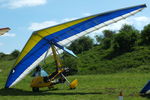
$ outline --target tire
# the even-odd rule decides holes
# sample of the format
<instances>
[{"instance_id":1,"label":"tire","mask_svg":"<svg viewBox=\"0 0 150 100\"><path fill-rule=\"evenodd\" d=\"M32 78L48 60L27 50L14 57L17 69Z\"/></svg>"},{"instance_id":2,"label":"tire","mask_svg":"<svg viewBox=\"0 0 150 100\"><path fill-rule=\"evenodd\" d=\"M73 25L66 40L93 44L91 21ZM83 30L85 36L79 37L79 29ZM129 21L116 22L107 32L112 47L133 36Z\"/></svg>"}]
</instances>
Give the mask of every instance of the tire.
<instances>
[{"instance_id":1,"label":"tire","mask_svg":"<svg viewBox=\"0 0 150 100\"><path fill-rule=\"evenodd\" d=\"M34 92L39 92L39 88L33 87L32 90Z\"/></svg>"}]
</instances>

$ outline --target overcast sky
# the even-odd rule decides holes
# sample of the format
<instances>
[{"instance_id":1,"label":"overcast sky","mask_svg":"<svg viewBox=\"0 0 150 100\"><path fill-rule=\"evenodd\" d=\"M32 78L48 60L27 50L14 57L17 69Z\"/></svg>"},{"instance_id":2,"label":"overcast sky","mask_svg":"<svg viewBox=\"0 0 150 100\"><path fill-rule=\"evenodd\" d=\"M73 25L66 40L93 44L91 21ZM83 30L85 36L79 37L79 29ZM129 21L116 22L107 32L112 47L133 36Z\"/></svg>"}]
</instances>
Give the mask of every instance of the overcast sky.
<instances>
[{"instance_id":1,"label":"overcast sky","mask_svg":"<svg viewBox=\"0 0 150 100\"><path fill-rule=\"evenodd\" d=\"M12 29L8 33L3 36L0 37L0 52L9 53L10 53L15 49L22 50L29 37L30 37L33 31L37 30L64 22L69 21L74 19L91 15L107 11L136 5L143 4L147 4L148 8L145 9L141 12L132 17L130 17L125 20L119 22L115 24L109 25L109 26L99 30L100 31L94 32L96 33L89 36L93 36L97 33L101 33L102 30L107 29L116 30L120 29L121 25L127 23L125 24L130 24L135 26L135 27L140 30L144 27L143 26L149 23L150 23L150 12L149 14L150 8L150 1L146 0L0 0L0 28L6 27L10 27Z\"/></svg>"}]
</instances>

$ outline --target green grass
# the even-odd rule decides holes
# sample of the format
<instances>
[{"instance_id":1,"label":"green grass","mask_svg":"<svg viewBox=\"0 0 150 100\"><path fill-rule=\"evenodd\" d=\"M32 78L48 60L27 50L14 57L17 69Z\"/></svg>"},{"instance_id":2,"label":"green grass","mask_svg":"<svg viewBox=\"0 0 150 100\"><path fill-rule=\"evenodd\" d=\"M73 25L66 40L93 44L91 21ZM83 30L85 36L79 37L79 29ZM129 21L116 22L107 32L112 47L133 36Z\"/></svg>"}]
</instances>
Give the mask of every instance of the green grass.
<instances>
[{"instance_id":1,"label":"green grass","mask_svg":"<svg viewBox=\"0 0 150 100\"><path fill-rule=\"evenodd\" d=\"M42 88L40 93L33 93L31 90L30 86L29 86L32 79L28 76L14 87L15 88L9 89L2 89L5 83L4 79L5 81L6 76L0 76L0 100L18 100L16 99L23 100L69 100L117 100L120 91L123 91L124 96L124 100L149 100L150 98L146 97L143 97L139 96L139 92L141 89L146 83L150 78L150 73L143 74L135 73L118 73L118 74L98 75L90 75L72 76L69 77L68 76L69 80L73 80L77 78L79 80L79 84L77 88L74 90L69 90L67 86L64 84L60 84L55 87L55 89L51 90L46 89L48 88Z\"/></svg>"},{"instance_id":2,"label":"green grass","mask_svg":"<svg viewBox=\"0 0 150 100\"><path fill-rule=\"evenodd\" d=\"M129 52L122 55L117 56L112 59L109 59L110 54L110 50L100 50L99 47L96 47L91 50L83 53L79 55L78 62L78 74L88 74L86 75L80 75L72 76L68 77L69 80L73 80L77 78L79 81L79 86L74 90L69 90L69 88L64 84L60 84L56 86L54 90L48 90L48 88L42 88L40 93L34 93L31 91L30 84L32 80L32 79L29 74L27 77L17 84L11 89L3 89L4 86L8 75L12 66L13 66L15 60L10 60L6 61L2 59L0 62L0 100L34 100L89 100L117 100L120 91L123 91L124 96L124 100L149 100L150 98L150 97L145 97L139 96L139 92L147 82L150 78L150 63L149 61L150 47L143 47L135 48L134 52ZM49 73L50 72L54 69L54 64L51 56L46 61L47 64L51 64L47 68ZM40 64L44 67L45 67L43 63ZM90 75L90 73L91 73L96 75Z\"/></svg>"}]
</instances>

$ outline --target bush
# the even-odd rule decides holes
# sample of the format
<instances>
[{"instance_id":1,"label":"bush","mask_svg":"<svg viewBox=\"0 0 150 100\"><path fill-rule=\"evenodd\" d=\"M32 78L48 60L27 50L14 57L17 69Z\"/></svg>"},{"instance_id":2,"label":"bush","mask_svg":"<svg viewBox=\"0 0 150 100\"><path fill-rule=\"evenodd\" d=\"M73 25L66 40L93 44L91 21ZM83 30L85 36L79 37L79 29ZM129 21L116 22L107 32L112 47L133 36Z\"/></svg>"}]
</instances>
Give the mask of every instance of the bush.
<instances>
[{"instance_id":1,"label":"bush","mask_svg":"<svg viewBox=\"0 0 150 100\"><path fill-rule=\"evenodd\" d=\"M78 66L77 61L77 59L72 57L65 57L63 60L63 66L69 68L69 73L67 74L72 75L73 75L77 73L78 71L77 64Z\"/></svg>"},{"instance_id":2,"label":"bush","mask_svg":"<svg viewBox=\"0 0 150 100\"><path fill-rule=\"evenodd\" d=\"M10 55L15 58L17 58L19 56L20 52L19 50L14 50Z\"/></svg>"},{"instance_id":3,"label":"bush","mask_svg":"<svg viewBox=\"0 0 150 100\"><path fill-rule=\"evenodd\" d=\"M68 48L72 50L75 54L79 54L90 49L94 46L93 39L92 39L89 37L83 37L73 42L72 43Z\"/></svg>"},{"instance_id":4,"label":"bush","mask_svg":"<svg viewBox=\"0 0 150 100\"><path fill-rule=\"evenodd\" d=\"M150 24L146 25L148 26L145 26L141 33L141 37L142 41L143 44L150 45Z\"/></svg>"},{"instance_id":5,"label":"bush","mask_svg":"<svg viewBox=\"0 0 150 100\"><path fill-rule=\"evenodd\" d=\"M129 25L124 25L121 29L119 33L114 36L112 43L112 47L114 51L115 52L122 53L132 51L132 49L135 45L136 46L137 41L139 36L139 31L138 31L131 26Z\"/></svg>"}]
</instances>

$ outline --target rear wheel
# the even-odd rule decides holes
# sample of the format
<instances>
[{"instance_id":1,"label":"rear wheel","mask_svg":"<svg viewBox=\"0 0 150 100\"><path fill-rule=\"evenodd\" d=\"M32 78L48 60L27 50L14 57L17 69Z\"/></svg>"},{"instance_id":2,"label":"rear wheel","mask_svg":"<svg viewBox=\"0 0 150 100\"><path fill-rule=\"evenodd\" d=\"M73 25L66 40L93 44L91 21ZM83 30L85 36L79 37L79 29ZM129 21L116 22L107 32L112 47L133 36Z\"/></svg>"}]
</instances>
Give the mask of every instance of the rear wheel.
<instances>
[{"instance_id":1,"label":"rear wheel","mask_svg":"<svg viewBox=\"0 0 150 100\"><path fill-rule=\"evenodd\" d=\"M32 90L34 92L39 92L39 88L35 87L33 87Z\"/></svg>"}]
</instances>

